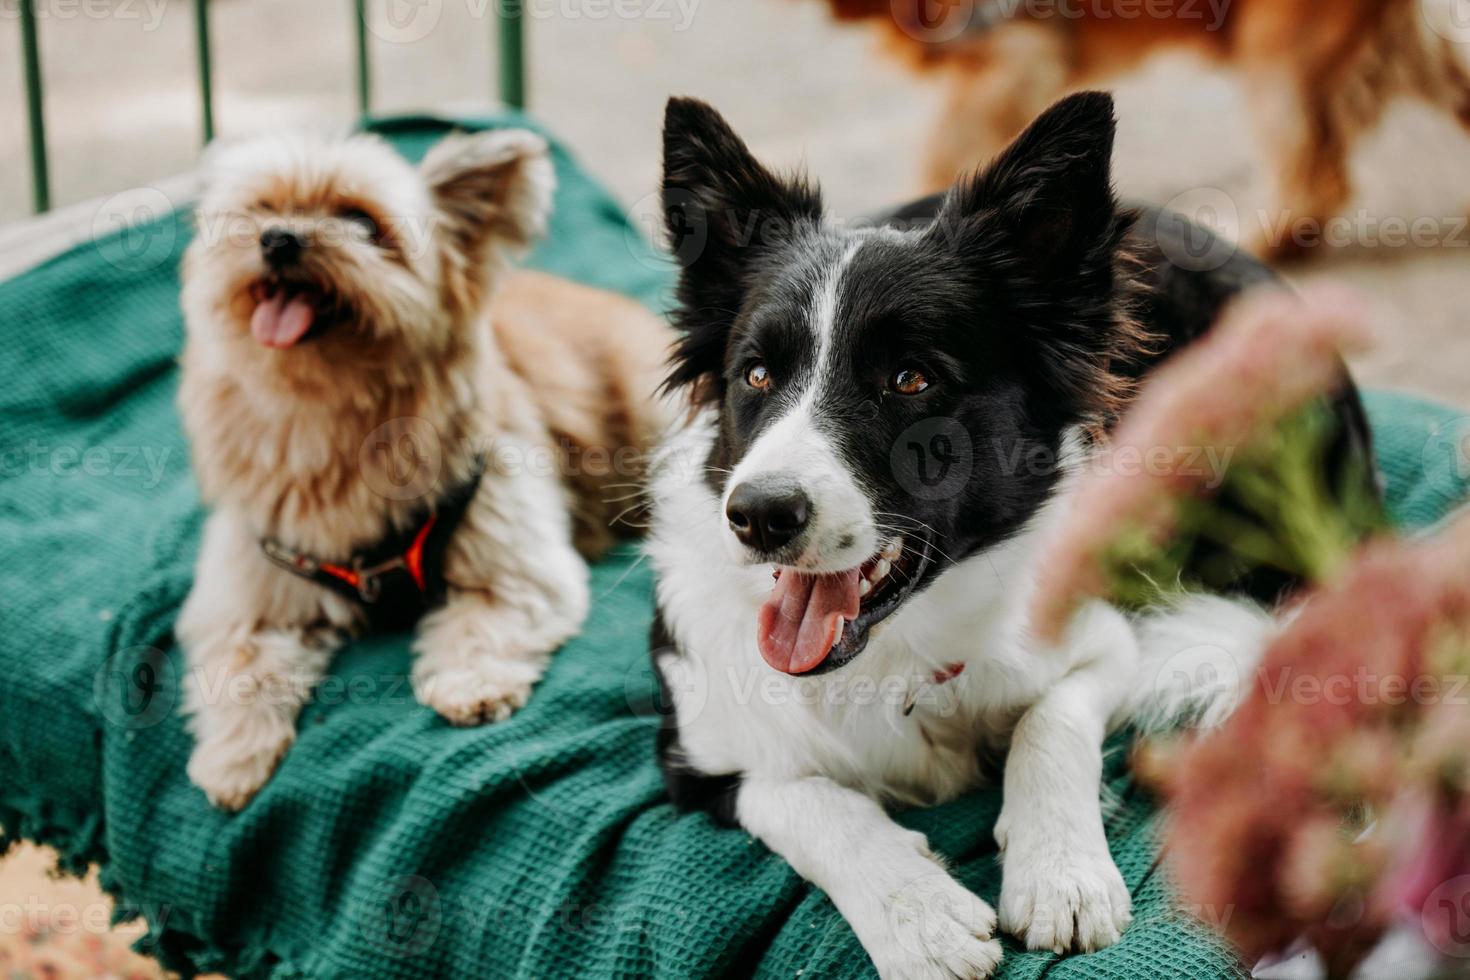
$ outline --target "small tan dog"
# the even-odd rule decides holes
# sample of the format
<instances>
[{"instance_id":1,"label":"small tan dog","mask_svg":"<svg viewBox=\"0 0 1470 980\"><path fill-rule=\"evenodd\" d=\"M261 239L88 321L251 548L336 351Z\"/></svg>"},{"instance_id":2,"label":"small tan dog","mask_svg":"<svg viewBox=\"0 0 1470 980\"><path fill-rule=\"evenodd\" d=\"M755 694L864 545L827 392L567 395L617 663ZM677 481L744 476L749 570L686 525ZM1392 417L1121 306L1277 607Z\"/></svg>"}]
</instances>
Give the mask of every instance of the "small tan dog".
<instances>
[{"instance_id":1,"label":"small tan dog","mask_svg":"<svg viewBox=\"0 0 1470 980\"><path fill-rule=\"evenodd\" d=\"M662 322L632 301L541 275L507 272L508 261L545 230L555 178L543 139L523 130L446 137L416 169L374 136L335 140L277 136L222 149L211 160L195 239L185 258L183 303L188 328L179 401L203 498L211 506L193 587L175 629L187 656L186 705L196 742L187 773L217 806L238 810L262 787L295 736L295 720L343 636L367 625L418 623L412 681L417 698L457 725L504 718L525 702L555 649L579 631L589 606L587 557L611 542L611 518L664 422L653 396L670 338Z\"/></svg>"}]
</instances>

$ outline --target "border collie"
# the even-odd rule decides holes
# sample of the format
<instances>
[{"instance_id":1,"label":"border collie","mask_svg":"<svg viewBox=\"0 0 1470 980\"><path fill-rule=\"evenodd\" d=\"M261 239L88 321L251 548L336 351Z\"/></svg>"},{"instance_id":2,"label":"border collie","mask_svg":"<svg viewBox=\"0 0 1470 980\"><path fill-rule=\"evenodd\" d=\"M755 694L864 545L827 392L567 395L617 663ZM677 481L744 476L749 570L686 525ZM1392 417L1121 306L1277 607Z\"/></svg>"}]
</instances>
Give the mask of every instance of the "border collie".
<instances>
[{"instance_id":1,"label":"border collie","mask_svg":"<svg viewBox=\"0 0 1470 980\"><path fill-rule=\"evenodd\" d=\"M897 220L857 228L826 222L817 190L764 168L712 107L686 98L669 102L664 129L664 206L682 268L676 322L683 329L669 383L692 396L692 418L666 444L654 473L650 556L659 580L652 649L668 713L658 748L673 801L738 823L831 897L884 977L986 977L1001 961L996 912L952 878L922 836L892 821L882 804L931 805L975 788L1002 761L1004 803L994 834L1004 856L998 924L1032 948L1091 951L1116 943L1130 921L1130 895L1108 851L1100 805L1101 744L1111 728L1175 713L1229 711L1235 692L1170 688L1175 670L1195 676L1190 649L1225 647L1247 677L1272 624L1264 606L1285 583L1243 580L1235 598L1201 594L1139 619L1098 601L1081 609L1059 645L1038 643L1023 618L1036 574L1036 544L1051 515L1067 508L1078 465L1151 363L1205 329L1229 294L1270 274L1240 255L1207 272L1176 268L1164 259L1166 224L1118 209L1110 181L1115 118L1110 96L1084 92L1050 108L988 168ZM1350 454L1367 446L1355 393L1345 385L1336 402Z\"/></svg>"}]
</instances>

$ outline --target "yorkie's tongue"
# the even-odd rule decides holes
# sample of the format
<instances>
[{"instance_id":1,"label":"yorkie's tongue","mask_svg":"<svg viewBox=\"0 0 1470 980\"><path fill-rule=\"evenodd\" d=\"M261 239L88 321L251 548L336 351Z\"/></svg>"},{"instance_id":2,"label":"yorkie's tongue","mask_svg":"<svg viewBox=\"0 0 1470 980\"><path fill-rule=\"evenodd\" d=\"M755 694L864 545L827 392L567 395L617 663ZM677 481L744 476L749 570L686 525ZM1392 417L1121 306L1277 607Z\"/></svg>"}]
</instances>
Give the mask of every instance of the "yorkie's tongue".
<instances>
[{"instance_id":1,"label":"yorkie's tongue","mask_svg":"<svg viewBox=\"0 0 1470 980\"><path fill-rule=\"evenodd\" d=\"M309 330L314 322L315 310L307 294L291 294L281 290L259 301L252 316L251 328L254 338L262 345L273 348L287 348L298 342Z\"/></svg>"},{"instance_id":2,"label":"yorkie's tongue","mask_svg":"<svg viewBox=\"0 0 1470 980\"><path fill-rule=\"evenodd\" d=\"M803 674L819 666L839 639L841 620L856 618L860 605L859 584L861 571L855 568L847 571L824 575L810 575L783 568L769 597L763 605L758 615L758 642L762 656L769 665L788 674Z\"/></svg>"}]
</instances>

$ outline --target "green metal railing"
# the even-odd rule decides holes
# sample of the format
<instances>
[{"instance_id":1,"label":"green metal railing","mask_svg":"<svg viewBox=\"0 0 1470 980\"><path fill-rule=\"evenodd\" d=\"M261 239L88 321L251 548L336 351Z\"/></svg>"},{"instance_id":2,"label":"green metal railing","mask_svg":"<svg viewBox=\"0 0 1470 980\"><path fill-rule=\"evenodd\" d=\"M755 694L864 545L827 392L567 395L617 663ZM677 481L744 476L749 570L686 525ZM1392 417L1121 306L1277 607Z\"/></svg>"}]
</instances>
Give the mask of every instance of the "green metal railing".
<instances>
[{"instance_id":1,"label":"green metal railing","mask_svg":"<svg viewBox=\"0 0 1470 980\"><path fill-rule=\"evenodd\" d=\"M20 22L31 167L33 208L37 214L50 210L51 198L42 73L35 0L19 0ZM495 0L499 57L498 90L501 102L521 110L526 104L524 33L524 9L522 0ZM194 0L196 55L202 110L201 126L204 142L212 140L215 134L213 67L208 0ZM364 117L372 107L372 78L368 24L368 0L353 0L357 105Z\"/></svg>"}]
</instances>

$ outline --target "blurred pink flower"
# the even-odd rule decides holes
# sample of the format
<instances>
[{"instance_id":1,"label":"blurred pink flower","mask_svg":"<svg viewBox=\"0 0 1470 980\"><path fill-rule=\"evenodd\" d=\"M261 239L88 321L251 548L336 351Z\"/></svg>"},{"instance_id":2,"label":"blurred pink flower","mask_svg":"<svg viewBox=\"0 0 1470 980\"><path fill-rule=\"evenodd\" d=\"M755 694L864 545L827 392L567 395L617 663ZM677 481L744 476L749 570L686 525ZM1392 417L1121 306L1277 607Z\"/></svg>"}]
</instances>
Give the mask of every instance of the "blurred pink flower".
<instances>
[{"instance_id":1,"label":"blurred pink flower","mask_svg":"<svg viewBox=\"0 0 1470 980\"><path fill-rule=\"evenodd\" d=\"M1425 906L1436 887L1470 871L1470 710L1462 672L1470 655L1470 519L1468 515L1436 537L1423 542L1377 541L1364 548L1339 582L1304 600L1295 618L1268 649L1250 696L1226 724L1205 737L1174 747L1164 764L1163 785L1170 804L1167 844L1174 876L1190 902L1232 910L1226 932L1249 957L1286 949L1304 935L1312 941L1336 975L1346 971L1394 919L1420 915L1431 942L1447 921ZM1344 922L1342 908L1358 910Z\"/></svg>"},{"instance_id":2,"label":"blurred pink flower","mask_svg":"<svg viewBox=\"0 0 1470 980\"><path fill-rule=\"evenodd\" d=\"M1211 458L1228 460L1236 449L1339 381L1342 355L1362 349L1369 344L1362 303L1349 292L1325 286L1296 295L1276 289L1252 294L1237 302L1210 332L1165 363L1147 382L1107 443L1084 466L1072 511L1051 531L1042 566L1047 573L1032 604L1032 624L1041 638L1055 641L1080 600L1108 594L1106 554L1126 535L1145 546L1162 544L1175 529L1178 500L1212 489L1219 476L1200 467L1199 460L1206 447L1216 450Z\"/></svg>"}]
</instances>

